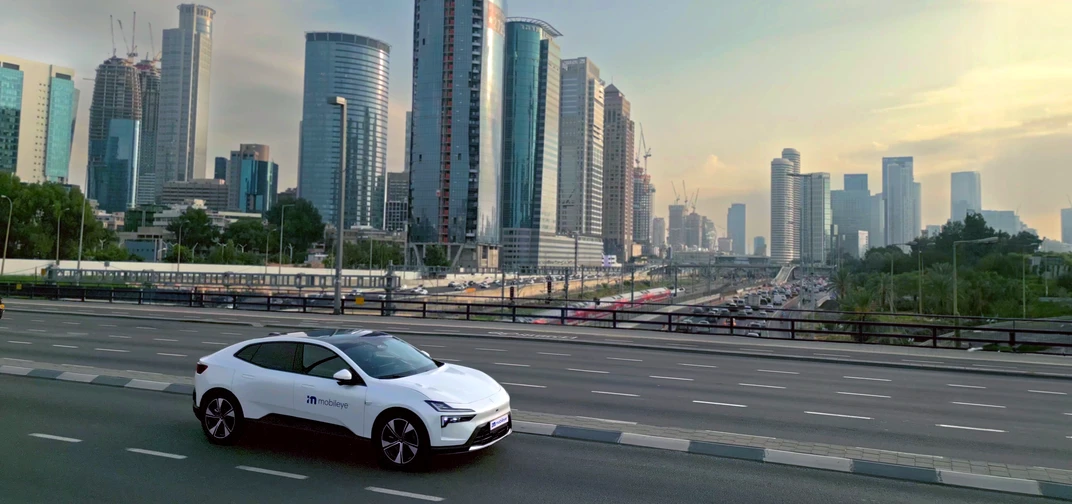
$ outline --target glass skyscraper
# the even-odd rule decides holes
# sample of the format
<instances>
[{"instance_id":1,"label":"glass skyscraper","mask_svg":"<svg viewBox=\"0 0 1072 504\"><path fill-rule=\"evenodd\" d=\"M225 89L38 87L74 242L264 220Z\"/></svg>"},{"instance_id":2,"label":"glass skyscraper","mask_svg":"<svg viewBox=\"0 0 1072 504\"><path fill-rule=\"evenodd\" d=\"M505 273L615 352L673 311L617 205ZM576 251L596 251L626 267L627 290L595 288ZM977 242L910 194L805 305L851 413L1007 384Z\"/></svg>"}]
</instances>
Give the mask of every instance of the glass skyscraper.
<instances>
[{"instance_id":1,"label":"glass skyscraper","mask_svg":"<svg viewBox=\"0 0 1072 504\"><path fill-rule=\"evenodd\" d=\"M77 109L78 93L73 83L74 70L0 54L0 171L17 174L23 182L67 182L73 133Z\"/></svg>"},{"instance_id":2,"label":"glass skyscraper","mask_svg":"<svg viewBox=\"0 0 1072 504\"><path fill-rule=\"evenodd\" d=\"M127 173L132 169L139 169L139 159L130 159L129 142L141 142L139 122L143 111L140 73L132 60L112 56L97 67L90 110L87 176L88 184L88 197L97 200L101 209L110 212L122 212L135 203L136 178L139 172ZM140 147L133 150L140 155ZM120 173L111 173L116 169Z\"/></svg>"},{"instance_id":3,"label":"glass skyscraper","mask_svg":"<svg viewBox=\"0 0 1072 504\"><path fill-rule=\"evenodd\" d=\"M94 163L89 185L90 197L98 201L100 209L109 212L123 212L136 205L140 140L140 121L127 118L114 118L109 120L106 137L102 142L104 146L102 159Z\"/></svg>"},{"instance_id":4,"label":"glass skyscraper","mask_svg":"<svg viewBox=\"0 0 1072 504\"><path fill-rule=\"evenodd\" d=\"M951 174L951 221L963 221L969 212L979 212L983 211L981 199L981 173L973 171L955 172Z\"/></svg>"},{"instance_id":5,"label":"glass skyscraper","mask_svg":"<svg viewBox=\"0 0 1072 504\"><path fill-rule=\"evenodd\" d=\"M340 107L328 103L329 97L340 96L347 100L347 134L345 223L347 227L360 226L383 227L385 197L384 180L386 168L388 99L390 46L378 40L358 35L333 32L311 32L306 34L306 47L300 164L298 178L298 195L312 203L328 223L337 223L340 143Z\"/></svg>"},{"instance_id":6,"label":"glass skyscraper","mask_svg":"<svg viewBox=\"0 0 1072 504\"><path fill-rule=\"evenodd\" d=\"M915 185L914 174L914 161L912 157L883 157L882 162L883 192L885 204L885 246L906 244L918 237L921 232L921 226L917 225L917 202L918 192Z\"/></svg>"},{"instance_id":7,"label":"glass skyscraper","mask_svg":"<svg viewBox=\"0 0 1072 504\"><path fill-rule=\"evenodd\" d=\"M746 205L742 203L733 203L730 207L727 214L727 234L732 240L732 250L733 254L742 256L746 254L747 245L746 240Z\"/></svg>"}]
</instances>

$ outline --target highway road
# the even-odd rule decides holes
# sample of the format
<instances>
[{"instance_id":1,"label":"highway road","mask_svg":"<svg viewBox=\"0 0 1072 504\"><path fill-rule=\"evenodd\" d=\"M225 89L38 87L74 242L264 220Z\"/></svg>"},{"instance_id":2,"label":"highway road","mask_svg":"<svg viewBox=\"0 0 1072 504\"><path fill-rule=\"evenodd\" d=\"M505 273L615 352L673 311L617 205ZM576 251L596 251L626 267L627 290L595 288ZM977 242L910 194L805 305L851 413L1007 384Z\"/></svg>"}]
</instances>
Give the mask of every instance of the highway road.
<instances>
[{"instance_id":1,"label":"highway road","mask_svg":"<svg viewBox=\"0 0 1072 504\"><path fill-rule=\"evenodd\" d=\"M611 426L619 422L689 428L997 462L1067 468L1072 467L1072 428L1068 427L1072 409L1072 381L1064 380L855 365L849 352L833 353L831 363L769 359L762 347L740 347L740 355L700 354L688 351L658 351L531 340L500 340L460 337L461 330L441 323L436 335L403 336L441 360L482 368L508 387L518 410L597 418ZM215 324L14 312L0 323L0 364L32 367L33 362L80 365L109 369L190 376L197 358L234 342L265 335L269 329ZM385 329L414 330L404 320L389 319L376 326Z\"/></svg>"},{"instance_id":2,"label":"highway road","mask_svg":"<svg viewBox=\"0 0 1072 504\"><path fill-rule=\"evenodd\" d=\"M0 393L5 405L0 425L0 469L0 501L24 504L72 502L86 503L289 502L359 502L382 503L445 502L545 503L552 502L639 504L666 502L752 503L757 502L842 504L868 502L916 504L1037 503L1043 499L678 453L516 434L480 454L440 458L421 475L382 471L364 452L364 444L278 430L257 431L234 447L217 447L207 443L190 411L189 397L79 384L0 376Z\"/></svg>"}]
</instances>

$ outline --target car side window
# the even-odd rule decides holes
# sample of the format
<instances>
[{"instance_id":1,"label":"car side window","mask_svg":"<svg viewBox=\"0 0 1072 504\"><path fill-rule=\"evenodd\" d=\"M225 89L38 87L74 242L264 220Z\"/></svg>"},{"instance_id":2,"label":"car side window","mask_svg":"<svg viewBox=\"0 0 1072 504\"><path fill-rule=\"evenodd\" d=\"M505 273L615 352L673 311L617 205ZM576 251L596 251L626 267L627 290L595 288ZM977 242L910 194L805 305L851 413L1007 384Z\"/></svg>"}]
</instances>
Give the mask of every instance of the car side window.
<instances>
[{"instance_id":1,"label":"car side window","mask_svg":"<svg viewBox=\"0 0 1072 504\"><path fill-rule=\"evenodd\" d=\"M250 361L252 364L269 369L290 372L295 372L294 363L298 347L298 343L282 342L277 343L264 343L259 345L259 349L254 353Z\"/></svg>"},{"instance_id":2,"label":"car side window","mask_svg":"<svg viewBox=\"0 0 1072 504\"><path fill-rule=\"evenodd\" d=\"M329 349L318 345L308 344L303 344L302 367L301 372L307 375L324 378L332 378L336 372L342 369L348 369L350 366L336 353Z\"/></svg>"},{"instance_id":3,"label":"car side window","mask_svg":"<svg viewBox=\"0 0 1072 504\"><path fill-rule=\"evenodd\" d=\"M259 344L254 344L252 345L248 345L233 355L237 358L249 362L250 362L260 346Z\"/></svg>"}]
</instances>

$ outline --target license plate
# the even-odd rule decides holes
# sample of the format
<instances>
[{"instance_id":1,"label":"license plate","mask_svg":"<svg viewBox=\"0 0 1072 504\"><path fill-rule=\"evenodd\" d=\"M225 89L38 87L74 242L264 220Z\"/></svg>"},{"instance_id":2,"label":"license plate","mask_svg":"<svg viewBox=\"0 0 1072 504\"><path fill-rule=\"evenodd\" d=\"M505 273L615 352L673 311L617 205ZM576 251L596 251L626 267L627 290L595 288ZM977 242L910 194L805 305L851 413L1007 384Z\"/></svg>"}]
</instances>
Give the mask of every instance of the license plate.
<instances>
[{"instance_id":1,"label":"license plate","mask_svg":"<svg viewBox=\"0 0 1072 504\"><path fill-rule=\"evenodd\" d=\"M508 414L491 421L490 426L490 430L494 430L501 426L506 424L509 420L509 414Z\"/></svg>"}]
</instances>

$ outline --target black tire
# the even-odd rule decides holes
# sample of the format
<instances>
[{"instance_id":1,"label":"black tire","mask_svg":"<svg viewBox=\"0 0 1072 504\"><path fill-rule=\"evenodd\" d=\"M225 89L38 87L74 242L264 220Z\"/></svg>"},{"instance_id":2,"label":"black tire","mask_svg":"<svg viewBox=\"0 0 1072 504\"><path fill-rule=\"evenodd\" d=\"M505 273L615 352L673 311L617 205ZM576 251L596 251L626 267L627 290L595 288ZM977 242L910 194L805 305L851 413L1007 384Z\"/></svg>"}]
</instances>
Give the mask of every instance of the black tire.
<instances>
[{"instance_id":1,"label":"black tire","mask_svg":"<svg viewBox=\"0 0 1072 504\"><path fill-rule=\"evenodd\" d=\"M430 454L431 448L427 431L422 421L410 412L399 410L395 410L382 414L377 420L373 428L371 444L378 462L385 469L404 471L415 471L423 469L427 464Z\"/></svg>"},{"instance_id":2,"label":"black tire","mask_svg":"<svg viewBox=\"0 0 1072 504\"><path fill-rule=\"evenodd\" d=\"M203 432L210 443L218 445L232 445L244 433L245 423L241 407L237 399L232 394L222 391L211 391L202 398L200 411L201 425Z\"/></svg>"}]
</instances>

